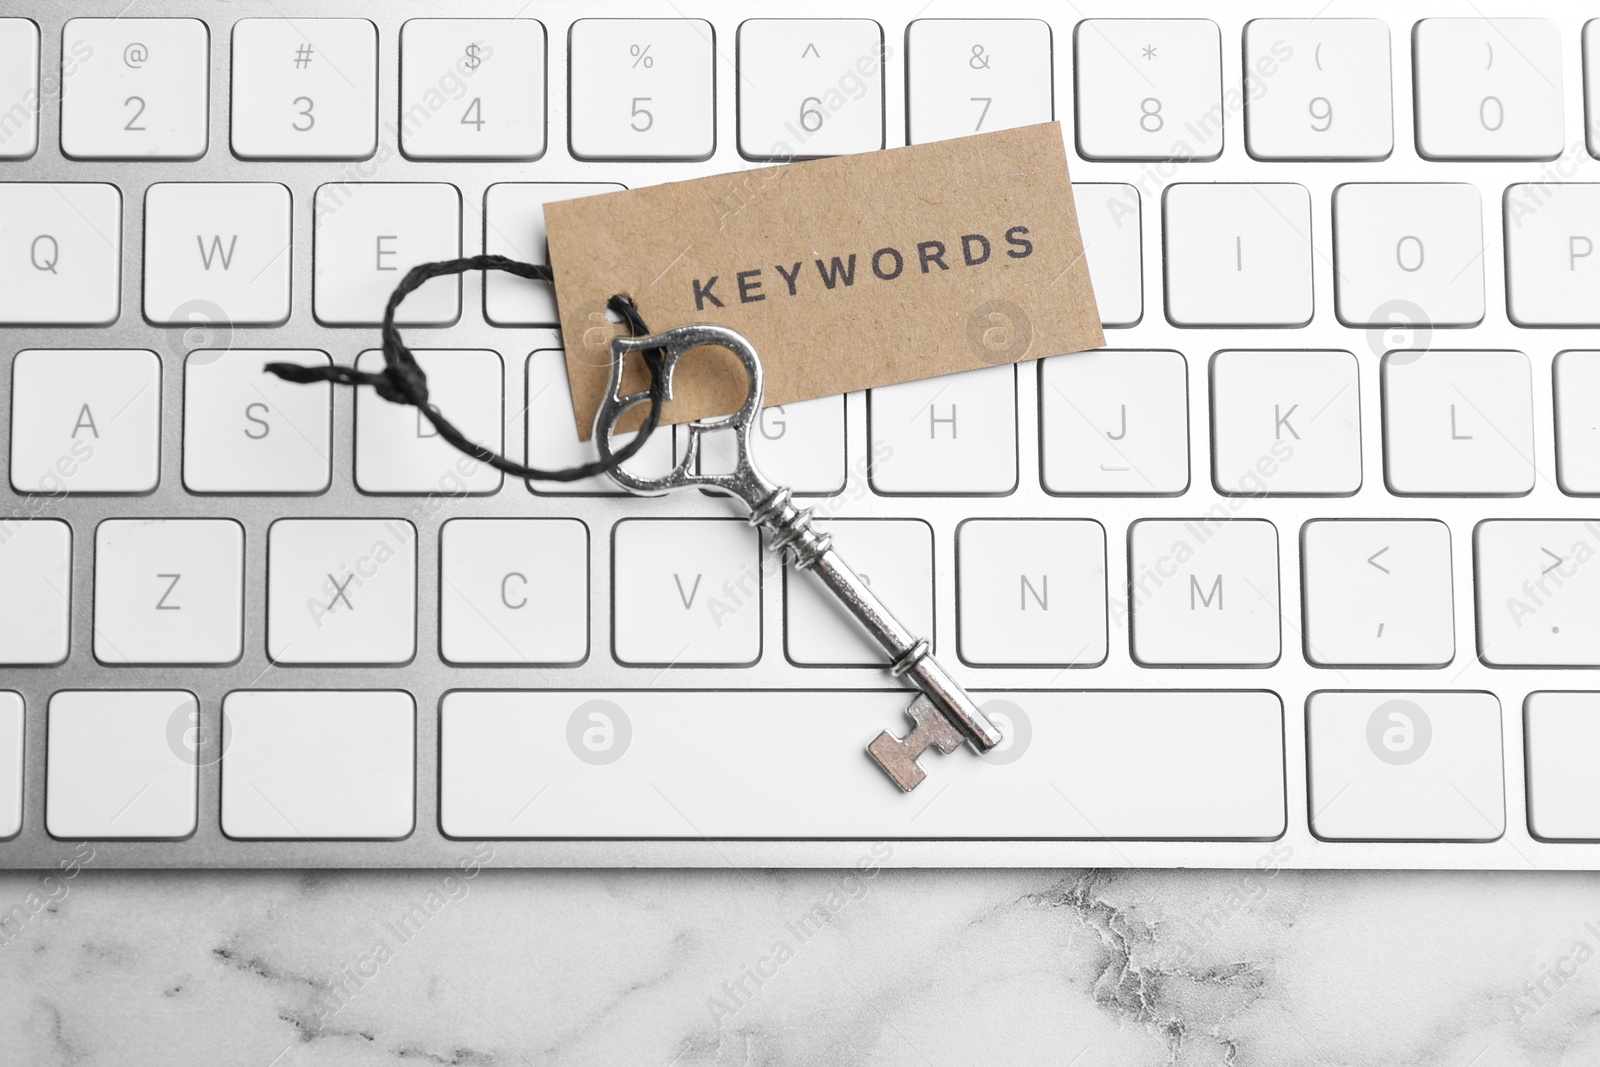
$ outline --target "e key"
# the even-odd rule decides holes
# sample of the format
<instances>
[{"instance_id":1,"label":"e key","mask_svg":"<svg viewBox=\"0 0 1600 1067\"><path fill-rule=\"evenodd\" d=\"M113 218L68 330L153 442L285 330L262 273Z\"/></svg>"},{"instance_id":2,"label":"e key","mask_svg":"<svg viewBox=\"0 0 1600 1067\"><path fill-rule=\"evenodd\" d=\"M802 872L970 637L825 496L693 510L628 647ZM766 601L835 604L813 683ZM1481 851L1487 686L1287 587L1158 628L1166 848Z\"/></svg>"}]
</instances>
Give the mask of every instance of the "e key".
<instances>
[{"instance_id":1,"label":"e key","mask_svg":"<svg viewBox=\"0 0 1600 1067\"><path fill-rule=\"evenodd\" d=\"M703 344L726 348L741 360L751 384L742 407L734 414L687 424L687 448L674 470L658 478L640 478L618 465L610 471L611 478L628 491L648 495L686 487L718 491L740 498L750 509L749 522L769 531L774 549L784 551L797 570L813 572L841 601L886 651L892 675L909 679L921 692L906 710L917 726L902 739L884 731L866 747L869 754L902 790L912 790L927 776L917 759L931 745L948 755L965 741L980 753L994 748L1004 737L932 655L929 640L915 636L886 608L832 547L830 536L812 529L810 510L795 506L790 489L776 486L758 471L751 460L750 434L762 407L764 379L758 356L748 341L735 331L715 325L692 324L644 337L618 337L612 341L610 383L596 415L594 435L602 460L613 458L612 436L624 411L649 400L649 392L622 393L623 368L629 353L659 350L665 392L670 399L673 369L684 353ZM728 430L736 436L736 460L731 473L695 474L703 434Z\"/></svg>"}]
</instances>

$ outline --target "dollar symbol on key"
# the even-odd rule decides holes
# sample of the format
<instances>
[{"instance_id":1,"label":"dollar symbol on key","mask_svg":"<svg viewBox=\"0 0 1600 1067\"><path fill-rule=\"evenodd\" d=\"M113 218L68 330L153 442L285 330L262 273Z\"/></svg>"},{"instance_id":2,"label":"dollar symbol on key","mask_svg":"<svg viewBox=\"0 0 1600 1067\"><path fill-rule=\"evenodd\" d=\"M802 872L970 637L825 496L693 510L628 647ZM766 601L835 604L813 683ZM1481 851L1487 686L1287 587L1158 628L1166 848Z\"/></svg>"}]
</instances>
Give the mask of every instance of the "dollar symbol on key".
<instances>
[{"instance_id":1,"label":"dollar symbol on key","mask_svg":"<svg viewBox=\"0 0 1600 1067\"><path fill-rule=\"evenodd\" d=\"M482 56L482 47L476 42L472 42L465 48L465 62L467 69L476 71L483 61Z\"/></svg>"}]
</instances>

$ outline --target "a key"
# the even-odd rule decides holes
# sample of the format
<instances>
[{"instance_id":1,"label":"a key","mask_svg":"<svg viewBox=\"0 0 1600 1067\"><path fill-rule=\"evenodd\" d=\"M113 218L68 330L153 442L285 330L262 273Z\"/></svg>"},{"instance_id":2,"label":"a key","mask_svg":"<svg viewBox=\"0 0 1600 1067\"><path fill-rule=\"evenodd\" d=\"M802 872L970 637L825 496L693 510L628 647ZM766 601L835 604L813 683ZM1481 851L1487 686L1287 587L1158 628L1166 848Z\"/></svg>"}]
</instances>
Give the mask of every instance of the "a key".
<instances>
[{"instance_id":1,"label":"a key","mask_svg":"<svg viewBox=\"0 0 1600 1067\"><path fill-rule=\"evenodd\" d=\"M884 605L832 547L831 537L812 528L810 510L794 506L791 490L774 485L753 465L750 441L763 401L763 371L753 346L739 334L725 327L694 323L644 337L618 337L612 342L610 383L596 414L594 440L602 457L609 460L617 451L612 436L623 413L651 399L649 391L623 393L623 369L629 353L660 350L663 388L670 399L673 370L684 353L704 344L725 348L741 360L750 383L742 408L733 414L685 426L684 446L671 473L644 479L619 466L610 471L612 479L633 493L655 493L684 488L704 489L733 495L750 507L750 524L767 530L773 549L786 553L797 570L814 572L887 652L894 676L908 678L921 692L907 710L917 727L902 739L885 730L867 746L868 753L902 790L913 790L927 775L917 760L930 745L948 754L967 741L980 754L997 746L1004 736L931 654L930 641L914 636ZM731 473L705 474L698 460L702 438L708 433L732 434L737 444L736 461Z\"/></svg>"}]
</instances>

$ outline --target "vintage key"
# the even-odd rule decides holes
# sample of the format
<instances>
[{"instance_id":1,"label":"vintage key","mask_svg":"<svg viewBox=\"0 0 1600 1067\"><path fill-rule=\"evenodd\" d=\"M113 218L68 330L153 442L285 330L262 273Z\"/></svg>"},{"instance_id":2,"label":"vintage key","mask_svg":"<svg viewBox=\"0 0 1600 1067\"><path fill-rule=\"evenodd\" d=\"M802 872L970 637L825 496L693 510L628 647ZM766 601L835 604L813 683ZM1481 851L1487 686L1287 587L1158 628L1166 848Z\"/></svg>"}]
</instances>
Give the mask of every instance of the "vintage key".
<instances>
[{"instance_id":1,"label":"vintage key","mask_svg":"<svg viewBox=\"0 0 1600 1067\"><path fill-rule=\"evenodd\" d=\"M753 464L749 438L763 402L763 370L753 346L737 332L717 325L696 324L677 327L652 336L615 338L612 343L610 383L596 415L594 435L600 455L608 461L614 453L611 438L624 411L650 400L648 391L623 394L623 371L628 354L659 349L665 393L670 400L673 369L685 352L707 344L727 349L742 361L750 386L742 407L734 414L687 424L687 447L673 471L658 478L639 478L620 466L609 471L613 480L631 492L650 495L684 487L718 491L740 498L750 509L749 523L768 530L774 548L785 553L798 571L811 571L833 592L889 655L891 675L908 678L921 692L906 710L916 725L902 740L885 730L866 747L869 754L903 791L915 788L927 775L917 760L930 745L947 754L966 741L979 753L993 749L1004 737L932 655L929 641L908 631L832 548L830 536L812 529L810 509L795 506L790 489L773 485ZM735 469L725 474L696 474L702 435L729 429L737 436Z\"/></svg>"}]
</instances>

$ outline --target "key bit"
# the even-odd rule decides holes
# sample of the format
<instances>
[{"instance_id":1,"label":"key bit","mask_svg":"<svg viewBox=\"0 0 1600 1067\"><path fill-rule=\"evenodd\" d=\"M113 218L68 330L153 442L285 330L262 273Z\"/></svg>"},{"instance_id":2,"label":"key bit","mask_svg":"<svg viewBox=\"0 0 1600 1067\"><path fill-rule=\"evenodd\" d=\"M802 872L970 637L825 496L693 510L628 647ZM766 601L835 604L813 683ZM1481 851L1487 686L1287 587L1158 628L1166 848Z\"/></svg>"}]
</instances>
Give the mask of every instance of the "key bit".
<instances>
[{"instance_id":1,"label":"key bit","mask_svg":"<svg viewBox=\"0 0 1600 1067\"><path fill-rule=\"evenodd\" d=\"M670 399L672 374L681 356L698 346L713 345L727 349L742 361L751 385L744 402L736 413L686 425L688 442L677 465L665 475L644 479L617 465L608 472L614 481L633 493L654 494L684 488L718 491L741 499L750 510L749 523L769 531L772 547L784 554L797 571L811 571L886 651L893 676L905 678L921 691L907 711L917 725L902 741L885 730L867 748L868 753L902 790L911 791L927 776L917 759L931 745L948 754L967 741L980 754L998 745L1004 736L930 653L929 642L906 629L832 547L831 537L812 528L810 510L796 506L789 489L777 486L760 473L751 460L750 435L762 405L764 372L752 345L738 333L721 326L698 324L677 327L649 337L618 337L612 341L610 383L596 414L594 438L602 458L610 460L614 454L612 435L626 410L650 400L649 392L622 393L623 365L629 352L656 350L661 353L660 370ZM736 446L734 470L721 475L699 471L699 448L704 434L731 430Z\"/></svg>"},{"instance_id":2,"label":"key bit","mask_svg":"<svg viewBox=\"0 0 1600 1067\"><path fill-rule=\"evenodd\" d=\"M928 775L917 760L930 745L935 746L944 754L950 754L966 740L934 706L925 694L919 694L905 712L917 725L904 739L897 738L886 729L867 746L869 754L903 791L911 791Z\"/></svg>"}]
</instances>

